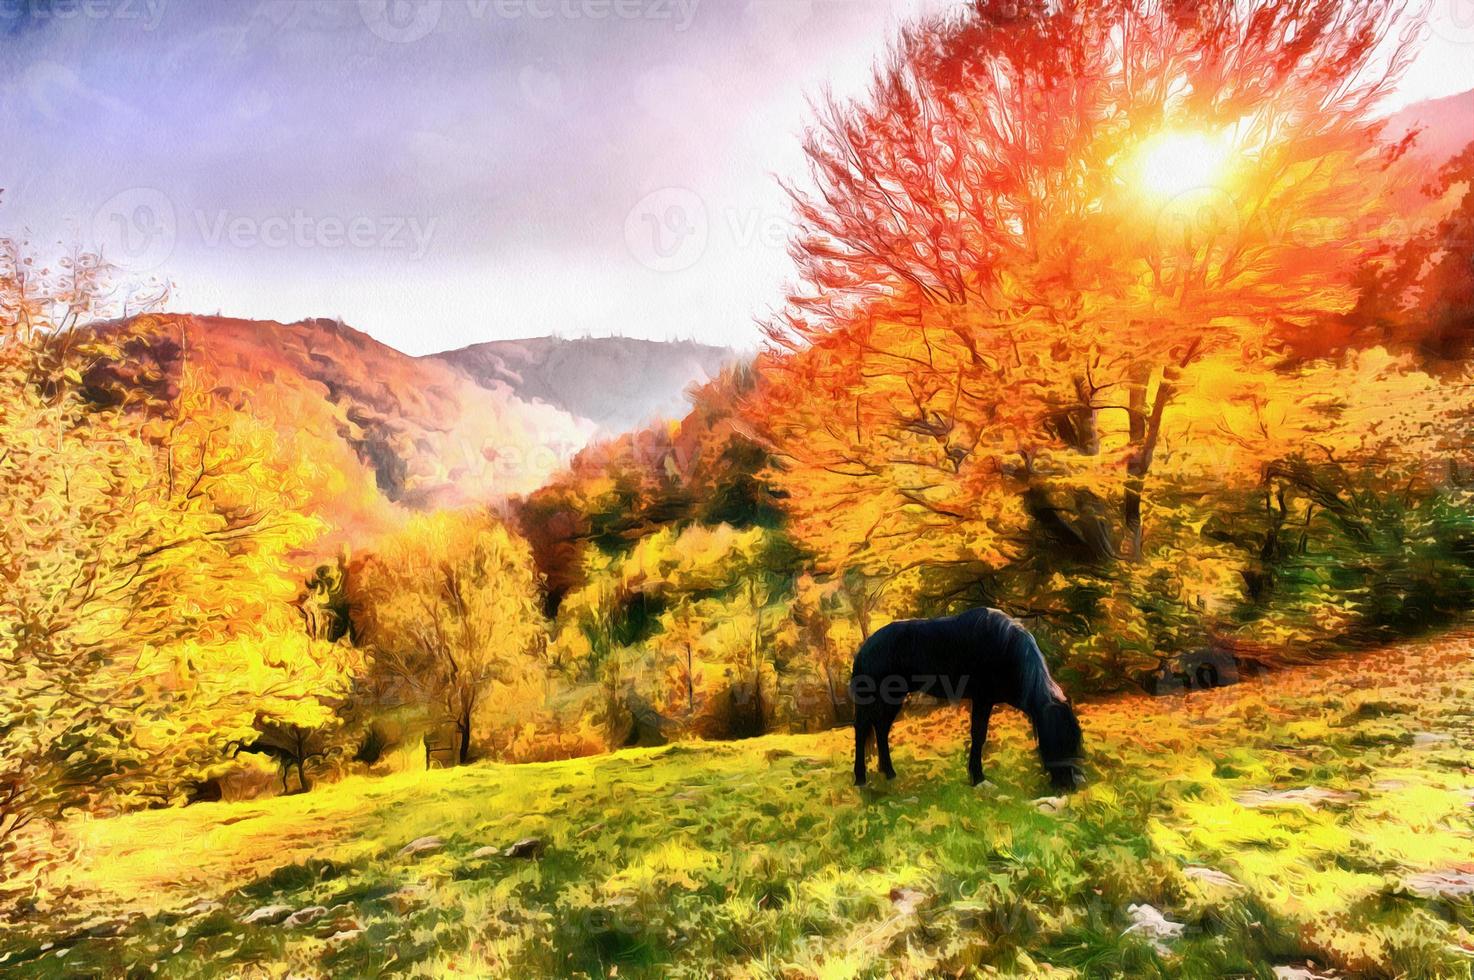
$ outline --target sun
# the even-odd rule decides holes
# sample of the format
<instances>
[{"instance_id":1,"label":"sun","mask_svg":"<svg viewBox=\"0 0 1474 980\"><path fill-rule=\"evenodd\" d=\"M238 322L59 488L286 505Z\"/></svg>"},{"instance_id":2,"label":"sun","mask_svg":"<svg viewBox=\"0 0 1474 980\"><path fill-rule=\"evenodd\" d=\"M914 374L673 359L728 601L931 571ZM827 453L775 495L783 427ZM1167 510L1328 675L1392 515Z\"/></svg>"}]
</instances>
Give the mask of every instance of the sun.
<instances>
[{"instance_id":1,"label":"sun","mask_svg":"<svg viewBox=\"0 0 1474 980\"><path fill-rule=\"evenodd\" d=\"M1138 150L1135 159L1136 176L1143 189L1162 198L1171 198L1197 189L1217 186L1222 180L1230 158L1230 148L1225 137L1199 132L1178 132L1162 132L1147 140Z\"/></svg>"}]
</instances>

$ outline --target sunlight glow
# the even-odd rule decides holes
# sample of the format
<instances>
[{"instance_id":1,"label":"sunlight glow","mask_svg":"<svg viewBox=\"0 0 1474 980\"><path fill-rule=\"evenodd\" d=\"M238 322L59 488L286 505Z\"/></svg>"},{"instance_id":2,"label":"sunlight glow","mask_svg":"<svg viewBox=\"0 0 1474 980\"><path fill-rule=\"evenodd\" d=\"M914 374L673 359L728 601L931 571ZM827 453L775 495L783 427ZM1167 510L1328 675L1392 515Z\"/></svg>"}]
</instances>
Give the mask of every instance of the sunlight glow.
<instances>
[{"instance_id":1,"label":"sunlight glow","mask_svg":"<svg viewBox=\"0 0 1474 980\"><path fill-rule=\"evenodd\" d=\"M1178 131L1157 134L1143 144L1136 155L1136 176L1143 189L1166 199L1201 188L1216 186L1222 178L1229 162L1230 148L1226 138L1205 133Z\"/></svg>"}]
</instances>

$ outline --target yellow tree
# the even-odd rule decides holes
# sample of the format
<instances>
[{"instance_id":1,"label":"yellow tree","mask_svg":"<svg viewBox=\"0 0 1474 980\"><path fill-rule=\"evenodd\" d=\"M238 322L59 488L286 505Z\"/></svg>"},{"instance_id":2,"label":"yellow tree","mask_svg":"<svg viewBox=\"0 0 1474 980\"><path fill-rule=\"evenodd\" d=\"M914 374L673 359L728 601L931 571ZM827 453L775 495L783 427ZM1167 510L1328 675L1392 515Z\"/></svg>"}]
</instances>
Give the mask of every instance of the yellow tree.
<instances>
[{"instance_id":1,"label":"yellow tree","mask_svg":"<svg viewBox=\"0 0 1474 980\"><path fill-rule=\"evenodd\" d=\"M863 636L858 617L851 619L844 615L849 605L842 582L836 581L821 582L806 573L797 579L789 616L795 627L799 659L813 669L822 686L835 724L845 723L849 711L847 689L851 664Z\"/></svg>"},{"instance_id":2,"label":"yellow tree","mask_svg":"<svg viewBox=\"0 0 1474 980\"><path fill-rule=\"evenodd\" d=\"M291 556L317 533L316 523L298 514L302 488L275 448L274 433L196 387L156 404L124 396L121 408L103 408L84 390L77 365L117 355L79 325L100 287L100 265L74 255L53 274L26 261L20 248L5 242L0 294L6 317L0 337L0 621L0 841L10 872L26 827L56 818L69 807L127 806L130 797L168 798L177 793L182 770L217 753L239 713L201 710L200 677L226 685L239 668L229 650L290 603L300 586ZM290 676L302 663L277 654L271 664L279 676Z\"/></svg>"},{"instance_id":3,"label":"yellow tree","mask_svg":"<svg viewBox=\"0 0 1474 980\"><path fill-rule=\"evenodd\" d=\"M360 637L369 645L376 668L396 679L456 728L459 762L470 761L474 723L480 709L500 707L497 691L525 689L539 669L536 657L545 646L545 626L540 610L540 590L528 545L489 513L439 513L415 519L399 534L387 540L352 575L354 621Z\"/></svg>"},{"instance_id":4,"label":"yellow tree","mask_svg":"<svg viewBox=\"0 0 1474 980\"><path fill-rule=\"evenodd\" d=\"M660 617L661 633L651 642L669 686L677 695L669 700L682 707L688 719L696 713L699 665L706 629L698 611L698 605L688 597L682 597L674 602Z\"/></svg>"}]
</instances>

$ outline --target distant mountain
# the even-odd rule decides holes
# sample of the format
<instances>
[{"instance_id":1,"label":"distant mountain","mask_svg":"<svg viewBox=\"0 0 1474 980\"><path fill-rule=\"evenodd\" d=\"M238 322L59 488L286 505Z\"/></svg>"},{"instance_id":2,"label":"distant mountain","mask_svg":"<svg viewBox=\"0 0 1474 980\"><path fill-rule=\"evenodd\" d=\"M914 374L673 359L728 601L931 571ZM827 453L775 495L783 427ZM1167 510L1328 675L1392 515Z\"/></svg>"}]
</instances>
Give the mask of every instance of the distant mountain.
<instances>
[{"instance_id":1,"label":"distant mountain","mask_svg":"<svg viewBox=\"0 0 1474 980\"><path fill-rule=\"evenodd\" d=\"M480 384L492 389L506 388L525 401L544 404L593 423L603 436L629 431L658 418L680 419L690 410L684 391L717 376L721 368L740 357L731 349L686 341L660 342L625 338L568 339L544 337L483 343L429 357L456 366Z\"/></svg>"},{"instance_id":2,"label":"distant mountain","mask_svg":"<svg viewBox=\"0 0 1474 980\"><path fill-rule=\"evenodd\" d=\"M1457 95L1414 103L1389 117L1388 135L1395 138L1415 129L1419 131L1411 153L1424 164L1436 166L1445 162L1462 150L1474 139L1474 89Z\"/></svg>"},{"instance_id":3,"label":"distant mountain","mask_svg":"<svg viewBox=\"0 0 1474 980\"><path fill-rule=\"evenodd\" d=\"M291 323L170 314L96 325L94 329L127 337L122 359L93 366L87 376L96 394L143 386L164 397L177 392L182 378L213 388L225 399L271 424L289 457L298 462L313 492L312 510L334 527L327 542L364 539L399 525L409 514L434 508L494 501L538 488L595 437L614 434L658 415L679 419L688 412L685 388L714 376L733 355L722 347L616 339L499 341L441 355L411 357L335 320L319 319Z\"/></svg>"},{"instance_id":4,"label":"distant mountain","mask_svg":"<svg viewBox=\"0 0 1474 980\"><path fill-rule=\"evenodd\" d=\"M320 319L288 324L217 317L164 315L150 317L144 339L129 340L121 360L94 368L89 379L103 389L102 380L152 387L160 395L175 391L186 372L193 384L209 384L228 400L272 425L289 453L306 472L315 497L311 508L337 529L333 539L362 538L398 525L410 512L487 501L536 489L593 436L596 426L551 405L524 400L504 385L476 382L449 362L408 356L338 322ZM122 332L119 323L98 327Z\"/></svg>"}]
</instances>

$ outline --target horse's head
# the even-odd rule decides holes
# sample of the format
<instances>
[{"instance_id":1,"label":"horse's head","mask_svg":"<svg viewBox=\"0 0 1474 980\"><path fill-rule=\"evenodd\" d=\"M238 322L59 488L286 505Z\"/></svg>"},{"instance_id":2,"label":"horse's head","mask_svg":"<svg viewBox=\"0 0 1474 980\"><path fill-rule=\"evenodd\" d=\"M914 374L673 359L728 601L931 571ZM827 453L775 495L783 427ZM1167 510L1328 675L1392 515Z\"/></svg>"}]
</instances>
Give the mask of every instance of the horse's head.
<instances>
[{"instance_id":1,"label":"horse's head","mask_svg":"<svg viewBox=\"0 0 1474 980\"><path fill-rule=\"evenodd\" d=\"M1036 729L1040 757L1051 778L1054 789L1068 791L1077 788L1083 781L1080 766L1082 758L1082 732L1073 708L1067 700L1054 700L1041 711L1036 721Z\"/></svg>"}]
</instances>

